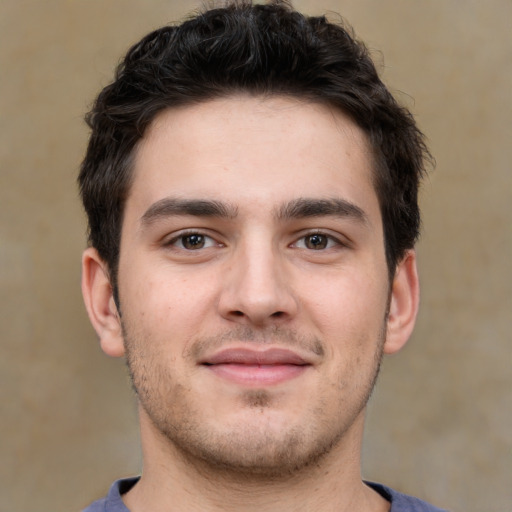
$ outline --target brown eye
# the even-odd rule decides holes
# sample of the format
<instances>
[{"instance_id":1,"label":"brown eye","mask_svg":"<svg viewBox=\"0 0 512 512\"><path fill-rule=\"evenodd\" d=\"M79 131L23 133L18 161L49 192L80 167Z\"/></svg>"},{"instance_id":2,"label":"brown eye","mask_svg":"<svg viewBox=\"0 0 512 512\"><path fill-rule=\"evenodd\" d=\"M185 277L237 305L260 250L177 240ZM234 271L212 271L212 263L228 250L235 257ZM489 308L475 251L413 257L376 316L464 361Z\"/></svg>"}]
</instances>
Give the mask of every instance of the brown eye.
<instances>
[{"instance_id":1,"label":"brown eye","mask_svg":"<svg viewBox=\"0 0 512 512\"><path fill-rule=\"evenodd\" d=\"M204 250L223 247L223 245L210 236L197 231L183 231L173 238L168 241L164 241L164 246L175 251L181 251L182 255L187 254L191 255L193 251L199 254Z\"/></svg>"},{"instance_id":2,"label":"brown eye","mask_svg":"<svg viewBox=\"0 0 512 512\"><path fill-rule=\"evenodd\" d=\"M204 236L202 235L187 235L182 237L181 238L181 242L184 248L187 249L202 249L204 246Z\"/></svg>"},{"instance_id":3,"label":"brown eye","mask_svg":"<svg viewBox=\"0 0 512 512\"><path fill-rule=\"evenodd\" d=\"M328 246L329 239L327 236L319 234L313 234L305 237L304 239L306 248L314 250L319 250L324 249Z\"/></svg>"},{"instance_id":4,"label":"brown eye","mask_svg":"<svg viewBox=\"0 0 512 512\"><path fill-rule=\"evenodd\" d=\"M195 250L204 248L205 244L205 236L198 234L191 234L180 237L181 244L183 248L190 250Z\"/></svg>"}]
</instances>

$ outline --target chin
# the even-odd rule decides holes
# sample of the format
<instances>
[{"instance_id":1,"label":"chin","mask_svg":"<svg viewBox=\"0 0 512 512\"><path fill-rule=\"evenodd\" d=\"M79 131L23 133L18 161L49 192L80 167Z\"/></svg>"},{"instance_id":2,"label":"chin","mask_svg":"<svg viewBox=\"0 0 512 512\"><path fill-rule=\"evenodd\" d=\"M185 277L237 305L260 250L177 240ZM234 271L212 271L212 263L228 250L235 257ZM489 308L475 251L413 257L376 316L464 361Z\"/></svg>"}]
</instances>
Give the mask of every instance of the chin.
<instances>
[{"instance_id":1,"label":"chin","mask_svg":"<svg viewBox=\"0 0 512 512\"><path fill-rule=\"evenodd\" d=\"M264 430L259 427L245 425L234 432L211 434L209 439L202 439L202 443L189 443L181 444L178 448L189 458L193 458L201 464L242 478L247 477L254 477L275 479L293 475L316 463L327 453L331 450L336 440L332 439L309 439L301 429L290 429L285 432L281 431L277 432L271 429Z\"/></svg>"},{"instance_id":2,"label":"chin","mask_svg":"<svg viewBox=\"0 0 512 512\"><path fill-rule=\"evenodd\" d=\"M162 435L165 443L170 445L183 459L197 467L201 467L207 472L213 470L224 473L231 478L275 480L293 476L315 465L337 445L345 434L346 428L322 430L322 423L302 421L298 418L292 418L288 412L279 410L268 405L269 398L265 392L253 391L246 398L251 400L252 407L245 407L229 419L219 417L214 423L210 421L194 421L170 425L166 422L152 422Z\"/></svg>"}]
</instances>

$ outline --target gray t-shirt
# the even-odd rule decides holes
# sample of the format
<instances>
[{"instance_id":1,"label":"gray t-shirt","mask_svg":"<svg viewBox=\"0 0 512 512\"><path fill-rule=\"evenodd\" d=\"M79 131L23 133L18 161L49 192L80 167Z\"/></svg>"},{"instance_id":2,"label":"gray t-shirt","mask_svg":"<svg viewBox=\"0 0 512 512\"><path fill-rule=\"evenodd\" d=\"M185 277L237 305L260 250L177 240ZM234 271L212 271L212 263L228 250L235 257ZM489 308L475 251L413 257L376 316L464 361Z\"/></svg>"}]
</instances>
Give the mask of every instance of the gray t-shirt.
<instances>
[{"instance_id":1,"label":"gray t-shirt","mask_svg":"<svg viewBox=\"0 0 512 512\"><path fill-rule=\"evenodd\" d=\"M391 503L391 507L390 512L446 512L414 497L403 494L379 484L367 482L367 484ZM124 504L122 500L121 495L129 491L137 482L139 478L130 478L116 481L111 487L107 496L93 503L82 512L130 512Z\"/></svg>"}]
</instances>

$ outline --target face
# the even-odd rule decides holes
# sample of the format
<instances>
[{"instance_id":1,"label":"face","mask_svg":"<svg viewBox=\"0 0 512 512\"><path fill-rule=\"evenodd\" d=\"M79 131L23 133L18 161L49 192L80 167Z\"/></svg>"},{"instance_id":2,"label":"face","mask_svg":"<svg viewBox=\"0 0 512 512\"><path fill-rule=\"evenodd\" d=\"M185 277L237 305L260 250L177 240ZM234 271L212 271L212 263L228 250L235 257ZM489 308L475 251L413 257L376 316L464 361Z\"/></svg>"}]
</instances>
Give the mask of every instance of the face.
<instances>
[{"instance_id":1,"label":"face","mask_svg":"<svg viewBox=\"0 0 512 512\"><path fill-rule=\"evenodd\" d=\"M171 449L216 467L241 472L283 473L304 467L360 438L364 408L376 378L389 327L388 308L393 307L394 284L388 281L381 215L371 176L371 156L365 136L347 117L324 106L287 98L232 97L167 111L155 120L137 150L133 181L125 209L118 276L122 332L101 338L106 352L120 355L124 350L141 405L143 435L163 438Z\"/></svg>"}]
</instances>

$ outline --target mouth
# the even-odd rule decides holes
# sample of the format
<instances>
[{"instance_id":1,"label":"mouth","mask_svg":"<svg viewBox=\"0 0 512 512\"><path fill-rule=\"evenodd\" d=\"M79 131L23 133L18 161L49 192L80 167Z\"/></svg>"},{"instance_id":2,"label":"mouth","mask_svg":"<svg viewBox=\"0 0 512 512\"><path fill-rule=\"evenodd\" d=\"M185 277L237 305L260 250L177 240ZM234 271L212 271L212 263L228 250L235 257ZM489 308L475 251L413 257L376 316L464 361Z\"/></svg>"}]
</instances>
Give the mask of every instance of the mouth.
<instances>
[{"instance_id":1,"label":"mouth","mask_svg":"<svg viewBox=\"0 0 512 512\"><path fill-rule=\"evenodd\" d=\"M296 353L287 349L273 348L262 351L244 348L229 348L216 353L200 362L200 365L218 377L225 380L251 387L257 387L275 385L295 378L303 374L312 364Z\"/></svg>"}]
</instances>

